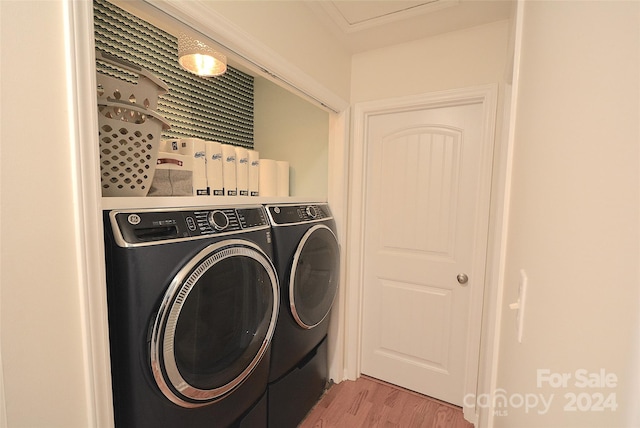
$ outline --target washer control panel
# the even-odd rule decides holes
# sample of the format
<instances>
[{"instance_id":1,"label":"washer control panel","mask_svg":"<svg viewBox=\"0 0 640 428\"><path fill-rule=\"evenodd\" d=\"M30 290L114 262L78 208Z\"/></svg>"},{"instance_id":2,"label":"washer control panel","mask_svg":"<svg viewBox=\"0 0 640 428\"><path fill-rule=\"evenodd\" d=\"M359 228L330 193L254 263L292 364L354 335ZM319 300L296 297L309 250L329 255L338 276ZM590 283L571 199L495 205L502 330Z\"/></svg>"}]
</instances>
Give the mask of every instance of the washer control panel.
<instances>
[{"instance_id":1,"label":"washer control panel","mask_svg":"<svg viewBox=\"0 0 640 428\"><path fill-rule=\"evenodd\" d=\"M266 206L273 225L281 225L319 221L327 219L332 217L331 213L327 204L315 204L287 205L273 205Z\"/></svg>"},{"instance_id":2,"label":"washer control panel","mask_svg":"<svg viewBox=\"0 0 640 428\"><path fill-rule=\"evenodd\" d=\"M198 228L192 231L201 235L204 234L211 234L226 231L228 232L242 230L234 209L230 208L224 209L219 209L196 211L183 213L188 222L188 218L194 218Z\"/></svg>"},{"instance_id":3,"label":"washer control panel","mask_svg":"<svg viewBox=\"0 0 640 428\"><path fill-rule=\"evenodd\" d=\"M171 210L111 211L107 213L117 242L121 246L128 246L196 238L222 234L231 234L256 229L268 228L269 224L265 210L262 206L253 206L249 207L224 207L218 208L204 207L200 209L182 210Z\"/></svg>"}]
</instances>

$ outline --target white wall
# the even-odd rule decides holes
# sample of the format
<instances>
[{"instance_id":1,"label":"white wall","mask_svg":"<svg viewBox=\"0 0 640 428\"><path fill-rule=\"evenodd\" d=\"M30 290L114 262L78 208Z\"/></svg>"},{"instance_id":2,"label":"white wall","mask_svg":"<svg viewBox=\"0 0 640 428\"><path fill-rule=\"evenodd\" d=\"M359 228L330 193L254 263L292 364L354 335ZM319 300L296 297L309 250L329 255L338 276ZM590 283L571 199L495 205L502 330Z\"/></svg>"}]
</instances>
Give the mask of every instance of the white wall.
<instances>
[{"instance_id":1,"label":"white wall","mask_svg":"<svg viewBox=\"0 0 640 428\"><path fill-rule=\"evenodd\" d=\"M324 28L304 1L227 1L209 1L206 5L223 16L251 36L273 50L333 93L345 100L349 99L351 55L346 49L340 47L330 32Z\"/></svg>"},{"instance_id":2,"label":"white wall","mask_svg":"<svg viewBox=\"0 0 640 428\"><path fill-rule=\"evenodd\" d=\"M351 82L351 99L352 103L426 93L446 89L452 89L503 82L505 77L509 26L507 20L441 35L403 44L354 55L353 60Z\"/></svg>"},{"instance_id":3,"label":"white wall","mask_svg":"<svg viewBox=\"0 0 640 428\"><path fill-rule=\"evenodd\" d=\"M0 206L2 250L0 255L1 319L0 334L6 406L6 419L8 427L86 427L90 425L87 410L83 353L80 296L81 285L77 275L76 240L73 210L71 147L69 142L64 39L63 4L59 1L1 1L1 80L2 142Z\"/></svg>"},{"instance_id":4,"label":"white wall","mask_svg":"<svg viewBox=\"0 0 640 428\"><path fill-rule=\"evenodd\" d=\"M520 81L517 108L502 337L497 387L505 390L510 403L496 414L495 427L640 427L638 383L638 340L640 233L639 227L640 9L639 2L565 2L531 1L525 3ZM523 342L518 344L515 335L515 312L508 309L507 304L517 299L519 269L525 269L529 280ZM582 369L599 374L601 369L617 377L616 386L581 388L575 371ZM538 370L547 370L555 374L569 373L566 386L551 387L548 382L537 385ZM591 411L589 406L598 396L593 394L613 395L618 405L617 410ZM533 395L552 401L546 412L541 403L527 411L517 403L528 394L533 406ZM565 411L572 397L581 397L578 406L587 406L584 411Z\"/></svg>"},{"instance_id":5,"label":"white wall","mask_svg":"<svg viewBox=\"0 0 640 428\"><path fill-rule=\"evenodd\" d=\"M261 158L289 161L290 165L290 196L314 197L322 201L327 200L328 166L329 114L313 104L262 78L256 78L254 82L254 148L259 151Z\"/></svg>"}]
</instances>

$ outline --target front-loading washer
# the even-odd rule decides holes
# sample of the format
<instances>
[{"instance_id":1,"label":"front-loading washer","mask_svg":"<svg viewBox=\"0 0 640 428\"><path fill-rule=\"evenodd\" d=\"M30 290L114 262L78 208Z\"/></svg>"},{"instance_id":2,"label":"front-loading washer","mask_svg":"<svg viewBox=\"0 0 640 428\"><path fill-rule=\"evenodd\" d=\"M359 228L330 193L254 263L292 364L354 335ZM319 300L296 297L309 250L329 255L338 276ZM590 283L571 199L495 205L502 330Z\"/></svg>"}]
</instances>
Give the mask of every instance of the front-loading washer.
<instances>
[{"instance_id":1,"label":"front-loading washer","mask_svg":"<svg viewBox=\"0 0 640 428\"><path fill-rule=\"evenodd\" d=\"M280 312L273 340L268 392L269 427L285 428L297 426L322 394L328 381L327 338L330 312L339 287L340 267L340 249L336 233L336 224L327 204L316 203L312 204L283 204L266 206L273 232L274 260L279 277L281 292Z\"/></svg>"},{"instance_id":2,"label":"front-loading washer","mask_svg":"<svg viewBox=\"0 0 640 428\"><path fill-rule=\"evenodd\" d=\"M258 427L267 425L266 391L270 358L270 348L278 313L279 299L278 279L272 260L271 232L264 206L231 206L215 208L116 210L105 212L105 241L109 327L115 427Z\"/></svg>"}]
</instances>

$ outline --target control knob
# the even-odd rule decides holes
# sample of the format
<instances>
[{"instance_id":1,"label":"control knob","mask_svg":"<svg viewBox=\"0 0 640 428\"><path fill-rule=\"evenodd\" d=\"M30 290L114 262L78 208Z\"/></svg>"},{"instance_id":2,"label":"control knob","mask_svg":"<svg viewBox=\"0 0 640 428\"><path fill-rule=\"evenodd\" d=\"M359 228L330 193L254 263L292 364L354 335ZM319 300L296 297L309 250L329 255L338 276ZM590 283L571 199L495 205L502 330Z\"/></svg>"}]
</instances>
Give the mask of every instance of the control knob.
<instances>
[{"instance_id":1,"label":"control knob","mask_svg":"<svg viewBox=\"0 0 640 428\"><path fill-rule=\"evenodd\" d=\"M208 221L211 226L216 230L221 231L228 227L229 223L229 219L224 212L219 210L215 210L208 214Z\"/></svg>"},{"instance_id":2,"label":"control knob","mask_svg":"<svg viewBox=\"0 0 640 428\"><path fill-rule=\"evenodd\" d=\"M315 219L317 216L318 215L317 210L314 206L308 206L306 209L306 214L313 219Z\"/></svg>"}]
</instances>

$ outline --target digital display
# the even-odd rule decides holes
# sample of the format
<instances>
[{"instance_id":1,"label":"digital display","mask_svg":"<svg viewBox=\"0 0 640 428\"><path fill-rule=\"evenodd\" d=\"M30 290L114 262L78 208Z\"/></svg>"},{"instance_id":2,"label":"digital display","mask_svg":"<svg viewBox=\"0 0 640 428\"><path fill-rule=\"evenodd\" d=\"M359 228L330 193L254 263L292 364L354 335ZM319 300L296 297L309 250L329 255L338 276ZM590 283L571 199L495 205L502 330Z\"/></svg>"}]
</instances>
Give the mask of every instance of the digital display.
<instances>
[{"instance_id":1,"label":"digital display","mask_svg":"<svg viewBox=\"0 0 640 428\"><path fill-rule=\"evenodd\" d=\"M237 212L238 215L243 228L252 227L263 225L267 225L263 211L260 209L238 209Z\"/></svg>"}]
</instances>

